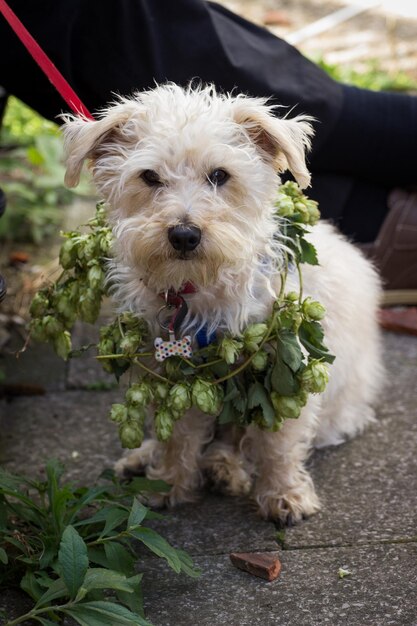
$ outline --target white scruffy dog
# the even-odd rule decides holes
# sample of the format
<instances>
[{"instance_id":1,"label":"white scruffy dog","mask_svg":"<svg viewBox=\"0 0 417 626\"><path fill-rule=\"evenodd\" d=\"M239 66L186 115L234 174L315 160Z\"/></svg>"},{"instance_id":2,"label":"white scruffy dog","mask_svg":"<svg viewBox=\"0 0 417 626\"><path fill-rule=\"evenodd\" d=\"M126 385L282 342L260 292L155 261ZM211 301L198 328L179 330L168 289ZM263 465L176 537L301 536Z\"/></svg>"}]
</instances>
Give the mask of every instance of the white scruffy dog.
<instances>
[{"instance_id":1,"label":"white scruffy dog","mask_svg":"<svg viewBox=\"0 0 417 626\"><path fill-rule=\"evenodd\" d=\"M277 228L274 203L279 182L278 173L289 170L303 189L311 180L304 160L312 131L308 118L278 119L264 99L217 94L212 87L187 88L169 84L122 99L104 111L96 122L67 115L64 131L67 155L66 184L76 186L84 160L89 160L97 189L109 204L117 242L114 278L117 284L114 296L120 310L129 310L145 317L154 328L163 290L193 283L196 292L186 296L189 310L183 330L188 332L204 322L216 330L237 334L250 323L267 319L280 286L279 271L281 249L274 238ZM215 419L192 410L175 425L173 436L166 445L151 438L119 463L119 470L144 466L150 478L164 478L173 488L165 498L170 504L192 500L206 470L232 494L252 493L263 516L286 521L296 521L319 510L319 503L311 478L303 465L313 447L337 444L361 431L373 418L372 407L380 383L381 359L376 314L381 285L374 270L361 253L327 223L316 226L310 238L318 250L320 266L303 266L304 292L323 303L328 311L324 323L327 348L336 356L326 393L310 397L298 420L287 420L279 432L268 432L253 426L224 440L214 440ZM296 276L290 276L288 288L297 289Z\"/></svg>"}]
</instances>

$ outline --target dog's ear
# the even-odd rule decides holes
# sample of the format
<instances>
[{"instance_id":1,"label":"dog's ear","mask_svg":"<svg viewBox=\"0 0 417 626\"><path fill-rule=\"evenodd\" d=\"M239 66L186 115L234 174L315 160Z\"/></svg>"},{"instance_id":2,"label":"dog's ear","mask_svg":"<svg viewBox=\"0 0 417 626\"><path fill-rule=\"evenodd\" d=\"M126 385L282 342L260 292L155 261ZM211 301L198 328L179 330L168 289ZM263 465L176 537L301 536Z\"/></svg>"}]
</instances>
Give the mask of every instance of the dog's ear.
<instances>
[{"instance_id":1,"label":"dog's ear","mask_svg":"<svg viewBox=\"0 0 417 626\"><path fill-rule=\"evenodd\" d=\"M234 120L242 126L249 137L256 145L264 159L273 163L278 172L283 172L288 169L293 175L302 189L309 186L311 178L306 166L306 152L311 148L310 137L315 133L310 123L314 119L308 116L300 115L291 119L279 118L272 114L273 107L266 106L264 100L253 98L239 97L234 100Z\"/></svg>"},{"instance_id":2,"label":"dog's ear","mask_svg":"<svg viewBox=\"0 0 417 626\"><path fill-rule=\"evenodd\" d=\"M138 114L140 106L136 100L125 100L101 112L99 120L94 121L78 116L67 114L60 116L64 123L62 128L64 137L64 150L66 157L66 165L65 184L69 187L74 187L78 184L83 164L86 159L94 160L103 153L105 149L110 150L112 145L119 145L127 141L126 125L129 119Z\"/></svg>"}]
</instances>

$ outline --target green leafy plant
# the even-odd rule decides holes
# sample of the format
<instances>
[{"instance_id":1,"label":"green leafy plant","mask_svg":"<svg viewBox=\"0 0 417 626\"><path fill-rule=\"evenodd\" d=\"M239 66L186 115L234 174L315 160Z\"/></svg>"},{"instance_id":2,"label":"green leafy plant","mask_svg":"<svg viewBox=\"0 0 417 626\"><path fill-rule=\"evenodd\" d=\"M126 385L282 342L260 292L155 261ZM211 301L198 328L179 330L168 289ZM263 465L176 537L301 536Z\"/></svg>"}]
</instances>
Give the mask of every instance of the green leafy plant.
<instances>
[{"instance_id":1,"label":"green leafy plant","mask_svg":"<svg viewBox=\"0 0 417 626\"><path fill-rule=\"evenodd\" d=\"M161 517L139 502L135 496L139 492L168 490L169 486L162 482L136 478L127 485L120 484L110 471L105 472L102 477L105 483L91 487L75 487L70 484L62 484L63 465L56 461L50 461L46 467L46 480L39 481L12 474L0 469L0 589L18 585L35 603L31 610L17 618L6 622L4 626L13 626L31 619L45 626L52 626L67 615L83 626L124 624L129 625L150 626L143 613L141 586L142 575L135 572L136 557L131 541L139 541L157 556L162 557L176 573L182 572L194 577L199 575L190 558L185 552L175 549L157 532L143 524L147 520Z\"/></svg>"},{"instance_id":2,"label":"green leafy plant","mask_svg":"<svg viewBox=\"0 0 417 626\"><path fill-rule=\"evenodd\" d=\"M332 64L321 58L313 60L333 78L339 82L354 85L361 88L377 91L398 91L400 92L417 91L417 82L410 75L403 71L393 73L382 69L379 62L375 60L368 61L364 69L360 70L345 64Z\"/></svg>"},{"instance_id":3,"label":"green leafy plant","mask_svg":"<svg viewBox=\"0 0 417 626\"><path fill-rule=\"evenodd\" d=\"M278 430L286 419L297 418L311 393L322 393L328 380L327 364L335 360L324 344L324 333L320 322L326 312L321 304L303 296L302 273L300 267L303 263L318 264L315 248L306 237L310 228L316 224L320 215L316 202L309 200L292 181L280 187L276 205L277 235L285 245L281 273L281 288L270 315L264 322L250 325L237 337L226 335L195 351L191 359L173 355L162 363L148 361L156 358L155 352L149 350L149 332L146 321L128 312L120 315L111 323L101 328L97 355L106 370L118 378L134 365L142 374L132 374L132 383L127 391L124 404L113 405L110 417L117 424L122 445L128 448L140 447L144 434L144 421L150 405L154 408L156 434L163 442L170 438L175 423L193 405L206 414L217 415L220 423L234 422L243 427L251 423L272 431ZM71 329L76 318L93 323L97 319L106 287L107 258L111 250L112 236L103 205L99 205L95 218L88 223L87 232L76 231L64 234L65 241L61 249L60 260L63 271L58 281L42 289L35 297L31 306L32 321L29 329L34 339L51 341L59 355L66 358L80 352L72 352ZM286 293L286 281L290 263L298 270L299 291Z\"/></svg>"},{"instance_id":4,"label":"green leafy plant","mask_svg":"<svg viewBox=\"0 0 417 626\"><path fill-rule=\"evenodd\" d=\"M43 118L29 107L13 96L8 96L7 105L3 120L1 132L2 140L5 144L10 144L29 145L38 135L57 135L57 125L54 123Z\"/></svg>"},{"instance_id":5,"label":"green leafy plant","mask_svg":"<svg viewBox=\"0 0 417 626\"><path fill-rule=\"evenodd\" d=\"M2 129L2 143L7 149L1 157L0 185L6 194L9 208L0 221L0 239L10 239L22 241L32 241L38 244L46 237L54 235L61 220L59 206L69 203L76 193L83 195L90 193L90 189L85 183L75 191L66 189L63 184L64 174L62 139L57 125L45 120L13 97L9 97Z\"/></svg>"}]
</instances>

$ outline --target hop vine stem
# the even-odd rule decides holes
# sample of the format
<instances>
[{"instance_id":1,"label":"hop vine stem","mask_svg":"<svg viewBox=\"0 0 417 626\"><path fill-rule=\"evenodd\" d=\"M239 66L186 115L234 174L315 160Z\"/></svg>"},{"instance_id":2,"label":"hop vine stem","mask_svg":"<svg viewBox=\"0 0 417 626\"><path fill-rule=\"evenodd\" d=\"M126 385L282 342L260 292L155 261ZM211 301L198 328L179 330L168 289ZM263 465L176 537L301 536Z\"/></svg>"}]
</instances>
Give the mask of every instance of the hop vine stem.
<instances>
[{"instance_id":1,"label":"hop vine stem","mask_svg":"<svg viewBox=\"0 0 417 626\"><path fill-rule=\"evenodd\" d=\"M301 306L303 298L303 280L301 268L299 263L297 263L296 266L297 266L297 270L299 282L299 302L300 306Z\"/></svg>"}]
</instances>

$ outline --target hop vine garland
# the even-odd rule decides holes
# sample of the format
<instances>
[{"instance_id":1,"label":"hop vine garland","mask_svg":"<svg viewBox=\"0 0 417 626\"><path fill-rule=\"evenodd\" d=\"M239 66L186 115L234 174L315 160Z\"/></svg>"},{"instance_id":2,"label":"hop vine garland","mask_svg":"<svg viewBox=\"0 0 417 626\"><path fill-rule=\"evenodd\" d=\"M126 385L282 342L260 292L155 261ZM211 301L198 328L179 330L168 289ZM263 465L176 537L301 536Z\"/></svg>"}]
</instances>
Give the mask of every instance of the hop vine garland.
<instances>
[{"instance_id":1,"label":"hop vine garland","mask_svg":"<svg viewBox=\"0 0 417 626\"><path fill-rule=\"evenodd\" d=\"M134 365L140 373L127 390L124 404L113 404L109 417L117 424L122 445L127 448L139 447L143 441L145 420L149 407L153 406L156 435L164 442L171 436L175 422L193 405L208 415L217 415L220 424L233 422L243 427L253 423L262 429L278 431L286 419L297 419L310 394L323 393L328 381L328 364L335 360L324 344L324 334L320 322L325 314L324 306L308 297L303 299L301 263L318 264L315 247L304 237L320 218L317 203L307 198L294 182L287 182L280 188L276 204L277 216L283 218L281 228L288 248L281 277L281 288L270 315L264 322L251 324L237 337L227 335L194 352L192 359L175 356L150 366L154 352L148 350L151 339L146 321L127 312L117 316L111 323L101 328L97 356L106 371L114 374L117 379ZM87 233L80 230L64 233L65 240L60 251L60 263L63 270L57 281L45 287L36 294L31 305L30 335L36 340L52 342L57 354L66 359L81 352L72 350L71 331L76 318L94 324L99 314L102 300L106 293L105 277L113 239L103 204L99 204L94 218L87 223ZM290 262L296 267L300 278L299 293L284 291Z\"/></svg>"}]
</instances>

